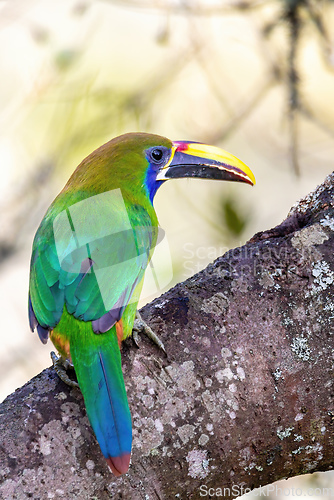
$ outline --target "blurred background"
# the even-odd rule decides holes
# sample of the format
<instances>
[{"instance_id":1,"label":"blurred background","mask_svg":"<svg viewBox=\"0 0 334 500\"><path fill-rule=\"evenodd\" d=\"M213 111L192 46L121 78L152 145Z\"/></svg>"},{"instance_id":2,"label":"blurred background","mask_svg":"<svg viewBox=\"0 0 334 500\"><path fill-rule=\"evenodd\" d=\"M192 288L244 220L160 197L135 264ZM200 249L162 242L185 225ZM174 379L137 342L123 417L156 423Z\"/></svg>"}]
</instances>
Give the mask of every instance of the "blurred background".
<instances>
[{"instance_id":1,"label":"blurred background","mask_svg":"<svg viewBox=\"0 0 334 500\"><path fill-rule=\"evenodd\" d=\"M167 136L173 140L190 140L213 143L230 151L251 167L258 181L255 189L245 185L192 180L179 180L165 184L156 197L155 206L161 225L166 231L173 261L173 284L189 277L230 248L241 245L257 231L267 229L281 222L292 205L316 186L333 170L334 144L334 2L329 0L119 0L0 0L0 336L0 401L50 364L50 345L44 347L28 329L27 304L29 262L33 236L48 206L79 162L94 149L114 136L131 131L145 131ZM283 482L283 488L302 487L334 487L333 473L323 473Z\"/></svg>"}]
</instances>

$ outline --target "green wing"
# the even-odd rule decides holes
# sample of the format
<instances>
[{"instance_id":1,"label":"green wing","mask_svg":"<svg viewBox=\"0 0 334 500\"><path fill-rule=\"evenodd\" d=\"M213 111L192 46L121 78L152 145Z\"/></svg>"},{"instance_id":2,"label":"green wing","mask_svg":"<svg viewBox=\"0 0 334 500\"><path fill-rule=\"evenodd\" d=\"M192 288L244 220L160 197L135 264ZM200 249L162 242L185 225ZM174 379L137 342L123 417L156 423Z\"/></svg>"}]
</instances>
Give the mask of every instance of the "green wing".
<instances>
[{"instance_id":1,"label":"green wing","mask_svg":"<svg viewBox=\"0 0 334 500\"><path fill-rule=\"evenodd\" d=\"M93 330L97 333L109 330L121 317L125 307L131 302L131 297L136 286L142 280L149 258L149 253L156 240L156 228L152 227L150 218L145 209L139 206L126 206L119 189L88 198L61 210L55 205L51 206L35 236L31 263L30 284L30 325L33 330L36 326L42 342L47 342L48 330L53 328L59 323L65 304L69 313L79 320L92 321Z\"/></svg>"}]
</instances>

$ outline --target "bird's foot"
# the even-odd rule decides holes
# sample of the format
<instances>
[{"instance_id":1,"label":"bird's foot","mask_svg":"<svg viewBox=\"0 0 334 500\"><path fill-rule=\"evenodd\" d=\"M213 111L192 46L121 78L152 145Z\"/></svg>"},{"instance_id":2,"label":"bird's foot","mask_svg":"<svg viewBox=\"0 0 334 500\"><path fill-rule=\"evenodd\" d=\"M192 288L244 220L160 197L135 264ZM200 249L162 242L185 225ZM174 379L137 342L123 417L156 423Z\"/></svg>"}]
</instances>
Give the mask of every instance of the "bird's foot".
<instances>
[{"instance_id":1,"label":"bird's foot","mask_svg":"<svg viewBox=\"0 0 334 500\"><path fill-rule=\"evenodd\" d=\"M65 359L61 356L57 357L57 356L53 350L50 354L53 365L54 368L58 376L63 382L71 387L79 387L79 384L68 376L67 371L72 366L68 359Z\"/></svg>"},{"instance_id":2,"label":"bird's foot","mask_svg":"<svg viewBox=\"0 0 334 500\"><path fill-rule=\"evenodd\" d=\"M138 343L139 333L143 333L155 343L159 348L163 350L165 354L167 354L163 343L160 339L141 317L140 313L137 310L136 313L132 333L133 340L136 346L139 347Z\"/></svg>"}]
</instances>

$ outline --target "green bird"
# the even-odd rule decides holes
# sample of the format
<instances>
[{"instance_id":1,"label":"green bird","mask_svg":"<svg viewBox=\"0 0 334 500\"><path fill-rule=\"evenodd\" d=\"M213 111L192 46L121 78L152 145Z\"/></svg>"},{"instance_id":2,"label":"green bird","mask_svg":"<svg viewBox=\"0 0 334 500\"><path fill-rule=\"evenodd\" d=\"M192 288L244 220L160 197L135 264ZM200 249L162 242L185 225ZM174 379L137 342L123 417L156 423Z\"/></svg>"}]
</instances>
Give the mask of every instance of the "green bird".
<instances>
[{"instance_id":1,"label":"green bird","mask_svg":"<svg viewBox=\"0 0 334 500\"><path fill-rule=\"evenodd\" d=\"M122 373L120 349L122 340L131 335L146 268L158 239L158 220L152 203L158 188L168 179L191 177L244 182L253 185L255 180L251 170L234 156L216 147L193 142L173 141L160 136L142 133L129 133L113 139L100 147L83 160L47 211L34 237L31 261L29 295L29 319L32 332L36 329L42 342L46 343L49 337L62 357L72 362L83 395L88 416L103 454L112 472L117 476L126 473L129 467L132 442L131 417Z\"/></svg>"}]
</instances>

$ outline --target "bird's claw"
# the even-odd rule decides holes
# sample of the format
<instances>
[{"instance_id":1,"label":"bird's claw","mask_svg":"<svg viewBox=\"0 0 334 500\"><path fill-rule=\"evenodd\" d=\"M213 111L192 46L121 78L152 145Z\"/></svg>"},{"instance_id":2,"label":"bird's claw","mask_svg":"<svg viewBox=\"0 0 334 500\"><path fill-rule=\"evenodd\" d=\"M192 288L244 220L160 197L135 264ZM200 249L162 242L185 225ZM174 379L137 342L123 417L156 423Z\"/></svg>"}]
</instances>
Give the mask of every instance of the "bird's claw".
<instances>
[{"instance_id":1,"label":"bird's claw","mask_svg":"<svg viewBox=\"0 0 334 500\"><path fill-rule=\"evenodd\" d=\"M167 355L163 342L160 339L143 319L138 311L136 312L134 323L132 331L132 337L134 342L137 347L139 347L138 343L139 333L143 333L149 338Z\"/></svg>"},{"instance_id":2,"label":"bird's claw","mask_svg":"<svg viewBox=\"0 0 334 500\"><path fill-rule=\"evenodd\" d=\"M53 365L54 368L59 378L66 384L71 387L79 387L79 384L68 376L67 371L71 366L70 362L68 360L56 355L54 351L53 350L50 354Z\"/></svg>"}]
</instances>

